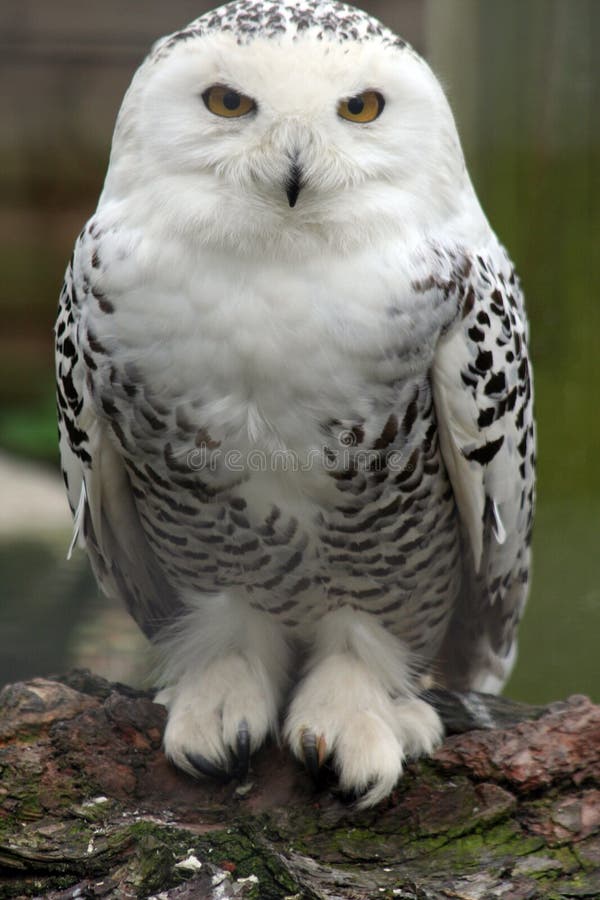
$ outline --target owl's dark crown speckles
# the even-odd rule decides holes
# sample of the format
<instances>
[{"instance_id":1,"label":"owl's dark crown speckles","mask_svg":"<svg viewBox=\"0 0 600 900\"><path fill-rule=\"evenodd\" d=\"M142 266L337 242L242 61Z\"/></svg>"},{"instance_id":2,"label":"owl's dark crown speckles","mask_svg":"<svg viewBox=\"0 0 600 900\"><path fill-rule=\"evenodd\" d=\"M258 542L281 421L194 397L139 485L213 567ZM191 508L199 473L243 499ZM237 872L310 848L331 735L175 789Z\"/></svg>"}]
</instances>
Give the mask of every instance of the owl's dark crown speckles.
<instances>
[{"instance_id":1,"label":"owl's dark crown speckles","mask_svg":"<svg viewBox=\"0 0 600 900\"><path fill-rule=\"evenodd\" d=\"M180 42L203 36L211 32L231 32L240 44L246 43L256 38L277 38L285 35L294 38L310 30L316 33L317 38L342 42L378 39L386 45L401 48L407 46L405 41L396 35L376 19L359 9L336 0L236 0L206 13L179 31L167 37L156 46L153 55L156 59L161 58Z\"/></svg>"}]
</instances>

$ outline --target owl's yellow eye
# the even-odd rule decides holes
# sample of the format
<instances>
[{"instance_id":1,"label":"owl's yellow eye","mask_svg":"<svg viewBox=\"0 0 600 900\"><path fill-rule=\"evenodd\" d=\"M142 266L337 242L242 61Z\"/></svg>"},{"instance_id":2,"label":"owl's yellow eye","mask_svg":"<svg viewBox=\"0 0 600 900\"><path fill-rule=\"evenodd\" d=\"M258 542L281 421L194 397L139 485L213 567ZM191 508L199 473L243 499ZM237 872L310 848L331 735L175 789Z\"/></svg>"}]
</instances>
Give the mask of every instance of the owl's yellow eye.
<instances>
[{"instance_id":1,"label":"owl's yellow eye","mask_svg":"<svg viewBox=\"0 0 600 900\"><path fill-rule=\"evenodd\" d=\"M368 123L374 121L381 113L385 105L384 97L377 91L369 90L348 99L340 101L337 110L339 115L343 118L351 122L360 123Z\"/></svg>"},{"instance_id":2,"label":"owl's yellow eye","mask_svg":"<svg viewBox=\"0 0 600 900\"><path fill-rule=\"evenodd\" d=\"M244 116L256 109L256 104L251 98L239 93L233 89L225 85L213 85L203 92L202 98L208 110L214 114L223 117L231 118Z\"/></svg>"}]
</instances>

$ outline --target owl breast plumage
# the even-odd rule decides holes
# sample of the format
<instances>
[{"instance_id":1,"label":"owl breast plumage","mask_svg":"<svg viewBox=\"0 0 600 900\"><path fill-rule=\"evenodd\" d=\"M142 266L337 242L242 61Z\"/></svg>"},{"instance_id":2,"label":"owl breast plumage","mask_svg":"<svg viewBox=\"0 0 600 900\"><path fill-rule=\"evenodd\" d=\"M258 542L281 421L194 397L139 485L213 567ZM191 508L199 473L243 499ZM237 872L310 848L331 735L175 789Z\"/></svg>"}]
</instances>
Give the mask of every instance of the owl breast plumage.
<instances>
[{"instance_id":1,"label":"owl breast plumage","mask_svg":"<svg viewBox=\"0 0 600 900\"><path fill-rule=\"evenodd\" d=\"M122 598L137 622L164 653L161 699L170 709L164 747L175 763L193 774L245 774L250 754L278 724L290 686L293 690L282 729L291 749L314 771L330 756L343 786L373 804L394 786L406 754L431 751L442 733L436 713L418 696L419 684L433 681L454 689L500 690L514 662L516 628L526 598L534 484L534 433L526 317L515 271L481 211L465 169L451 113L433 74L408 46L367 15L337 2L249 3L238 0L158 43L134 79L117 122L109 172L97 211L81 233L67 271L56 330L59 420L64 474L78 532L105 593Z\"/></svg>"}]
</instances>

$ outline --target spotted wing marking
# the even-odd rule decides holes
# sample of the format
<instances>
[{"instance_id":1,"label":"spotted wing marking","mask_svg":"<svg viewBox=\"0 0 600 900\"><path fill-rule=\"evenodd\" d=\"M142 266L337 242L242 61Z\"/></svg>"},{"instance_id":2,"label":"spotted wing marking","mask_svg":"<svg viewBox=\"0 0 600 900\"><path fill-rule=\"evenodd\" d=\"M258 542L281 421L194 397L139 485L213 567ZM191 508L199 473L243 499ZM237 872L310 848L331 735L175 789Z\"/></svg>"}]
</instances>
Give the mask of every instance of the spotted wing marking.
<instances>
[{"instance_id":1,"label":"spotted wing marking","mask_svg":"<svg viewBox=\"0 0 600 900\"><path fill-rule=\"evenodd\" d=\"M88 333L84 342L80 332L85 304L96 303L105 314L113 312L110 300L94 290L94 270L99 266L93 220L79 236L73 257L67 269L60 297L56 329L56 369L60 451L64 478L74 519L74 532L69 551L69 556L77 543L86 548L99 584L107 595L118 597L125 603L142 629L150 636L182 609L182 604L164 575L144 535L128 475L103 422L98 417L90 388L89 371L97 366L93 355L106 353Z\"/></svg>"},{"instance_id":2,"label":"spotted wing marking","mask_svg":"<svg viewBox=\"0 0 600 900\"><path fill-rule=\"evenodd\" d=\"M467 683L480 689L497 689L506 678L514 657L514 636L527 594L529 553L534 503L535 438L531 376L527 343L528 333L521 289L512 266L504 251L497 247L488 253L474 256L463 291L461 316L441 339L435 354L432 376L441 447L472 556L470 586L462 606L456 613L457 630L450 629L448 641L463 641L465 665L496 672L497 680L476 683L471 676ZM486 661L476 663L474 644L488 648L480 651ZM469 662L468 640L472 640L473 659ZM470 639L459 637L466 630L470 630Z\"/></svg>"},{"instance_id":3,"label":"spotted wing marking","mask_svg":"<svg viewBox=\"0 0 600 900\"><path fill-rule=\"evenodd\" d=\"M449 470L460 512L469 535L476 571L480 571L484 554L484 520L489 514L496 543L504 545L515 530L524 538L529 532L531 524L530 508L535 458L535 440L532 410L532 390L527 345L527 330L522 297L516 277L505 256L498 265L480 255L475 261L470 274L471 283L465 294L461 319L440 342L433 367L434 394L444 457Z\"/></svg>"}]
</instances>

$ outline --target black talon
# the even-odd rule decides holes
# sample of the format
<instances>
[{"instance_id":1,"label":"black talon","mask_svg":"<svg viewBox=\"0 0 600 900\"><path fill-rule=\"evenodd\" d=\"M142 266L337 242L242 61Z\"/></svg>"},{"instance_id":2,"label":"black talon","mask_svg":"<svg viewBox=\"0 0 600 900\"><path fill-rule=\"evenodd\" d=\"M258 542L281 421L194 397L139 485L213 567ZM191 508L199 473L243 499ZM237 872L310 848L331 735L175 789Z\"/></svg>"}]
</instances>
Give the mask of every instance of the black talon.
<instances>
[{"instance_id":1,"label":"black talon","mask_svg":"<svg viewBox=\"0 0 600 900\"><path fill-rule=\"evenodd\" d=\"M223 784L227 784L231 779L231 774L224 769L210 761L200 754L186 752L186 757L189 762L199 773Z\"/></svg>"},{"instance_id":2,"label":"black talon","mask_svg":"<svg viewBox=\"0 0 600 900\"><path fill-rule=\"evenodd\" d=\"M250 757L250 740L248 724L244 718L239 724L237 733L235 761L232 770L232 775L238 779L243 781L246 777L248 773Z\"/></svg>"},{"instance_id":3,"label":"black talon","mask_svg":"<svg viewBox=\"0 0 600 900\"><path fill-rule=\"evenodd\" d=\"M319 755L317 737L313 732L307 730L302 735L301 742L303 753L305 766L310 776L315 784L319 785L321 781L321 767L319 761Z\"/></svg>"}]
</instances>

